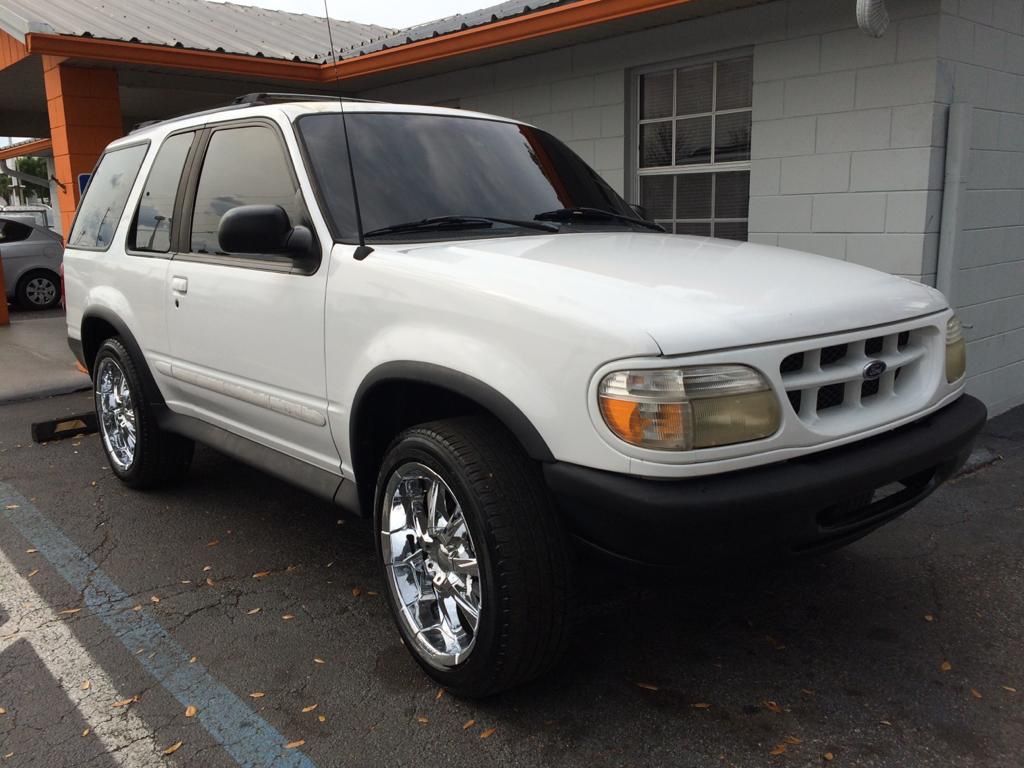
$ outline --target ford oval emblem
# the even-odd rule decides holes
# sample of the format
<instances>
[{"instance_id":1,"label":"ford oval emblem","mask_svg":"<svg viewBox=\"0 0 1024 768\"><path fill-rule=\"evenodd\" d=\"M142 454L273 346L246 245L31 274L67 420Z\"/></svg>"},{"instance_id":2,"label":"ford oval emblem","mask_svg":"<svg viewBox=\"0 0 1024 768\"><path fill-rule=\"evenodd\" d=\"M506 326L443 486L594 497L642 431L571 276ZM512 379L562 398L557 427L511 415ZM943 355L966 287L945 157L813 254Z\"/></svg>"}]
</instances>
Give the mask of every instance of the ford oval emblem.
<instances>
[{"instance_id":1,"label":"ford oval emblem","mask_svg":"<svg viewBox=\"0 0 1024 768\"><path fill-rule=\"evenodd\" d=\"M887 364L881 360L874 360L866 364L863 370L863 378L869 381L878 380L887 369Z\"/></svg>"}]
</instances>

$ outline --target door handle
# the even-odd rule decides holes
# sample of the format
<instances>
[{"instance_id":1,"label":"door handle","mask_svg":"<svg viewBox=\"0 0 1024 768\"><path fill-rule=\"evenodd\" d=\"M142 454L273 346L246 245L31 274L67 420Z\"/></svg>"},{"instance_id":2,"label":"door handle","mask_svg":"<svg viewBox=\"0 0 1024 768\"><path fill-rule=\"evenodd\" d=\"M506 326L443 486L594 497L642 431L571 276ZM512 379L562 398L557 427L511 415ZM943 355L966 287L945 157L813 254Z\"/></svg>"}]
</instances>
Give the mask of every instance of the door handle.
<instances>
[{"instance_id":1,"label":"door handle","mask_svg":"<svg viewBox=\"0 0 1024 768\"><path fill-rule=\"evenodd\" d=\"M171 278L171 289L173 293L181 295L187 294L188 288L188 280L184 277L176 276Z\"/></svg>"}]
</instances>

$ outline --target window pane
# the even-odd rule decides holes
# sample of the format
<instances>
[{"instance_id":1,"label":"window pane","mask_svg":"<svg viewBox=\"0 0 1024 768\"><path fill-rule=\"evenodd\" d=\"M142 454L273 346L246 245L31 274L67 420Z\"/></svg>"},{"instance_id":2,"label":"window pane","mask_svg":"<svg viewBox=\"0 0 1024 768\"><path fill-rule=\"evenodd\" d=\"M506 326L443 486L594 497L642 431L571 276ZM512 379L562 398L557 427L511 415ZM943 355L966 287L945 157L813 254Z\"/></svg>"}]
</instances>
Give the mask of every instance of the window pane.
<instances>
[{"instance_id":1,"label":"window pane","mask_svg":"<svg viewBox=\"0 0 1024 768\"><path fill-rule=\"evenodd\" d=\"M104 154L88 185L85 195L80 204L74 226L68 241L70 247L107 249L110 245L130 192L149 145L136 145Z\"/></svg>"},{"instance_id":2,"label":"window pane","mask_svg":"<svg viewBox=\"0 0 1024 768\"><path fill-rule=\"evenodd\" d=\"M169 251L171 222L176 195L183 166L195 134L190 132L172 136L164 142L157 155L145 185L136 215L133 230L130 234L128 247L135 250L165 253Z\"/></svg>"},{"instance_id":3,"label":"window pane","mask_svg":"<svg viewBox=\"0 0 1024 768\"><path fill-rule=\"evenodd\" d=\"M681 116L692 114L711 112L713 107L713 64L677 70L677 92L676 115Z\"/></svg>"},{"instance_id":4,"label":"window pane","mask_svg":"<svg viewBox=\"0 0 1024 768\"><path fill-rule=\"evenodd\" d=\"M702 174L682 175L677 178L677 204L676 219L694 219L711 218L712 212L712 174Z\"/></svg>"},{"instance_id":5,"label":"window pane","mask_svg":"<svg viewBox=\"0 0 1024 768\"><path fill-rule=\"evenodd\" d=\"M0 223L0 243L12 243L21 241L26 239L32 234L33 228L21 222L10 220L2 220Z\"/></svg>"},{"instance_id":6,"label":"window pane","mask_svg":"<svg viewBox=\"0 0 1024 768\"><path fill-rule=\"evenodd\" d=\"M641 86L640 109L642 119L668 117L672 115L672 100L673 72L642 75L640 81Z\"/></svg>"},{"instance_id":7,"label":"window pane","mask_svg":"<svg viewBox=\"0 0 1024 768\"><path fill-rule=\"evenodd\" d=\"M744 241L748 240L748 226L746 222L715 222L715 232L714 236L717 238Z\"/></svg>"},{"instance_id":8,"label":"window pane","mask_svg":"<svg viewBox=\"0 0 1024 768\"><path fill-rule=\"evenodd\" d=\"M736 109L750 107L752 103L752 58L743 58L723 62L718 65L717 99L716 110Z\"/></svg>"},{"instance_id":9,"label":"window pane","mask_svg":"<svg viewBox=\"0 0 1024 768\"><path fill-rule=\"evenodd\" d=\"M673 190L674 176L643 176L641 180L641 205L647 210L648 216L654 219L673 219L672 209L673 203Z\"/></svg>"},{"instance_id":10,"label":"window pane","mask_svg":"<svg viewBox=\"0 0 1024 768\"><path fill-rule=\"evenodd\" d=\"M719 115L716 118L715 163L750 160L751 136L751 113L747 112L733 114Z\"/></svg>"},{"instance_id":11,"label":"window pane","mask_svg":"<svg viewBox=\"0 0 1024 768\"><path fill-rule=\"evenodd\" d=\"M702 164L711 162L711 116L676 121L675 165L681 165Z\"/></svg>"},{"instance_id":12,"label":"window pane","mask_svg":"<svg viewBox=\"0 0 1024 768\"><path fill-rule=\"evenodd\" d=\"M671 166L671 122L662 122L642 125L640 129L640 167L646 167Z\"/></svg>"},{"instance_id":13,"label":"window pane","mask_svg":"<svg viewBox=\"0 0 1024 768\"><path fill-rule=\"evenodd\" d=\"M708 223L683 223L681 222L676 224L675 230L676 234L685 235L692 235L704 237L709 237L711 233L711 225Z\"/></svg>"},{"instance_id":14,"label":"window pane","mask_svg":"<svg viewBox=\"0 0 1024 768\"><path fill-rule=\"evenodd\" d=\"M749 209L749 172L717 173L715 196L715 218L747 218Z\"/></svg>"},{"instance_id":15,"label":"window pane","mask_svg":"<svg viewBox=\"0 0 1024 768\"><path fill-rule=\"evenodd\" d=\"M217 236L220 219L227 211L242 205L263 204L278 205L286 211L293 225L303 222L305 216L300 197L293 183L290 164L273 130L261 127L246 127L216 131L211 137L203 165L197 189L191 236L191 250L197 253L222 253Z\"/></svg>"}]
</instances>

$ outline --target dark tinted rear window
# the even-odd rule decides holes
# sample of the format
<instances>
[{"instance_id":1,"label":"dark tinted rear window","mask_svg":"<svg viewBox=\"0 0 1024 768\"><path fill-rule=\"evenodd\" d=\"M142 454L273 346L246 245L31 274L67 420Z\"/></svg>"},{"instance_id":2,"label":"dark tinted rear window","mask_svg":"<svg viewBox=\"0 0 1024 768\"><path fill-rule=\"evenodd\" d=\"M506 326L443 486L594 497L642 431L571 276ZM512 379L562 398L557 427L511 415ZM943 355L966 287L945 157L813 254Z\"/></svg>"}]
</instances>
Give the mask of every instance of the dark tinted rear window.
<instances>
[{"instance_id":1,"label":"dark tinted rear window","mask_svg":"<svg viewBox=\"0 0 1024 768\"><path fill-rule=\"evenodd\" d=\"M76 248L105 250L109 247L149 144L141 144L107 152L102 157L91 179L85 194L79 205L74 225L68 241L69 246Z\"/></svg>"},{"instance_id":2,"label":"dark tinted rear window","mask_svg":"<svg viewBox=\"0 0 1024 768\"><path fill-rule=\"evenodd\" d=\"M20 241L26 239L31 235L33 231L31 227L23 223L11 220L0 220L0 243L11 243Z\"/></svg>"},{"instance_id":3,"label":"dark tinted rear window","mask_svg":"<svg viewBox=\"0 0 1024 768\"><path fill-rule=\"evenodd\" d=\"M182 170L194 137L194 132L170 136L160 148L146 182L135 217L134 224L128 238L129 250L165 253L170 250L170 237L174 206Z\"/></svg>"}]
</instances>

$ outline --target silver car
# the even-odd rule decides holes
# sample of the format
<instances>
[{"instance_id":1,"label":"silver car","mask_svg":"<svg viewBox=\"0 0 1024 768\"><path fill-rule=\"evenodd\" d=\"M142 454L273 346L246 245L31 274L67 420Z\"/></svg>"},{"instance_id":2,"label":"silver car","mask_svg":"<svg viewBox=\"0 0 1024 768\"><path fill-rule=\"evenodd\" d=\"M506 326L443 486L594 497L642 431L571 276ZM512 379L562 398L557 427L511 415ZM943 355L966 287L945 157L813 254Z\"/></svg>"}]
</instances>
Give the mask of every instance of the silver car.
<instances>
[{"instance_id":1,"label":"silver car","mask_svg":"<svg viewBox=\"0 0 1024 768\"><path fill-rule=\"evenodd\" d=\"M32 225L12 217L0 217L0 253L7 299L16 301L24 309L48 309L56 306L61 299L60 270L63 254L63 243L60 237L48 229Z\"/></svg>"}]
</instances>

